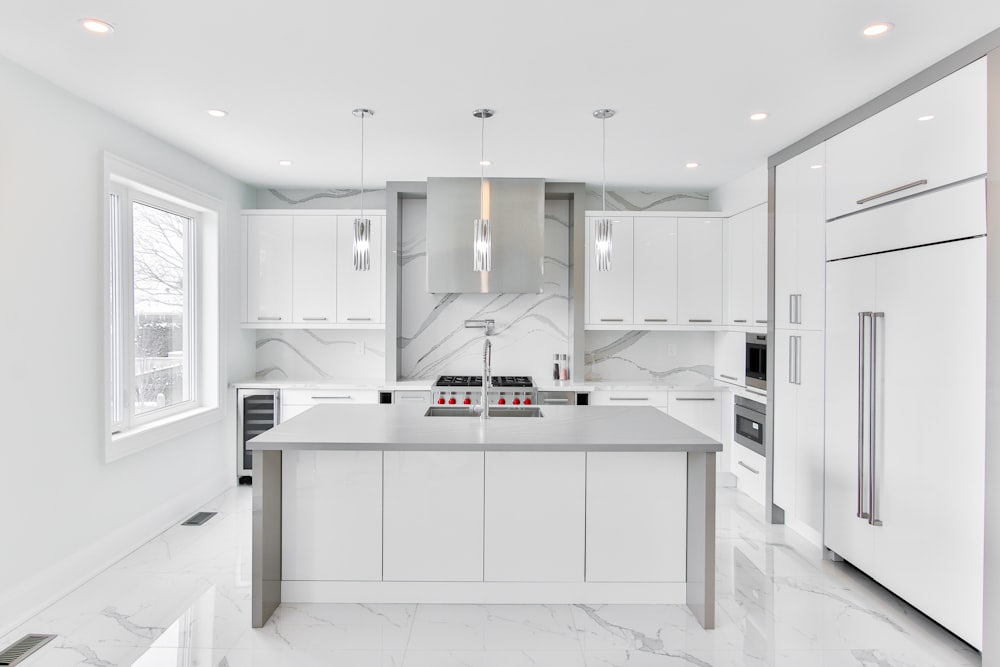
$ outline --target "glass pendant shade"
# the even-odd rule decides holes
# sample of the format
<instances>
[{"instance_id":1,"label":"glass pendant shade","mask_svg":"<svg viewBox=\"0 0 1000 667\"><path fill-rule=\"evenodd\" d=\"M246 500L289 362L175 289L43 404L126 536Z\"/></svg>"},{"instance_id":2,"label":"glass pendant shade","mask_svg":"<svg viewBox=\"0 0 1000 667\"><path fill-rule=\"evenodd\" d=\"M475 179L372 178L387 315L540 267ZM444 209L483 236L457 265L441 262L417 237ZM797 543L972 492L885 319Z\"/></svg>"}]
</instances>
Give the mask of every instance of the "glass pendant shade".
<instances>
[{"instance_id":1,"label":"glass pendant shade","mask_svg":"<svg viewBox=\"0 0 1000 667\"><path fill-rule=\"evenodd\" d=\"M474 220L474 238L473 245L474 255L473 270L477 272L489 272L491 269L491 238L490 223L489 219L479 218Z\"/></svg>"},{"instance_id":2,"label":"glass pendant shade","mask_svg":"<svg viewBox=\"0 0 1000 667\"><path fill-rule=\"evenodd\" d=\"M610 271L612 268L612 220L608 218L602 218L595 221L595 252L597 271Z\"/></svg>"},{"instance_id":3,"label":"glass pendant shade","mask_svg":"<svg viewBox=\"0 0 1000 667\"><path fill-rule=\"evenodd\" d=\"M492 162L485 160L485 120L496 113L491 109L481 108L474 111L473 116L481 120L481 150L480 169L481 173L480 196L480 217L474 220L473 261L473 271L483 273L491 271L491 256L492 252L491 233L489 215L489 185L485 180L484 167Z\"/></svg>"},{"instance_id":4,"label":"glass pendant shade","mask_svg":"<svg viewBox=\"0 0 1000 667\"><path fill-rule=\"evenodd\" d=\"M359 271L366 271L370 270L370 250L371 228L371 220L366 218L355 218L354 223L353 248L353 260L354 270Z\"/></svg>"}]
</instances>

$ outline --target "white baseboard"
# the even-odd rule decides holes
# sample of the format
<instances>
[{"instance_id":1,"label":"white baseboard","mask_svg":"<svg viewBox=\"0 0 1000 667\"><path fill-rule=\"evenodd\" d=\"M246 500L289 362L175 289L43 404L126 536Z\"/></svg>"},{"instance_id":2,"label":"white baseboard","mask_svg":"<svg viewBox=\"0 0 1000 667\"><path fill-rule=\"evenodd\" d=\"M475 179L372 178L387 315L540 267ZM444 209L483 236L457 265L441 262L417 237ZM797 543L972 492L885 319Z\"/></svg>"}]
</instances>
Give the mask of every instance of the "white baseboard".
<instances>
[{"instance_id":1,"label":"white baseboard","mask_svg":"<svg viewBox=\"0 0 1000 667\"><path fill-rule=\"evenodd\" d=\"M7 634L17 627L136 549L179 522L196 509L234 485L235 480L230 474L224 473L196 487L190 488L168 502L67 556L54 565L32 576L11 590L0 592L0 636Z\"/></svg>"},{"instance_id":2,"label":"white baseboard","mask_svg":"<svg viewBox=\"0 0 1000 667\"><path fill-rule=\"evenodd\" d=\"M647 583L565 582L413 582L289 581L281 581L282 603L341 603L362 601L369 603L518 604L686 604L686 583Z\"/></svg>"},{"instance_id":3,"label":"white baseboard","mask_svg":"<svg viewBox=\"0 0 1000 667\"><path fill-rule=\"evenodd\" d=\"M785 519L785 525L793 530L805 539L820 549L823 545L822 534L810 526L792 516L786 514Z\"/></svg>"}]
</instances>

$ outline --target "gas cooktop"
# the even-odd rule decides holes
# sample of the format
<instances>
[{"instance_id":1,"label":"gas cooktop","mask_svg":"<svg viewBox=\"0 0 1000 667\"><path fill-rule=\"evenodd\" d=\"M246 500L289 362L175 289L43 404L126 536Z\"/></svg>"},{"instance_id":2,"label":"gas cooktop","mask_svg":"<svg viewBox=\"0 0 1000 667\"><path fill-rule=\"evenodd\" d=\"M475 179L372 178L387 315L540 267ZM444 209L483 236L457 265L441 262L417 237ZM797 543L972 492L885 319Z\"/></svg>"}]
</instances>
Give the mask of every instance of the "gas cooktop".
<instances>
[{"instance_id":1,"label":"gas cooktop","mask_svg":"<svg viewBox=\"0 0 1000 667\"><path fill-rule=\"evenodd\" d=\"M434 384L435 387L482 387L482 375L443 375L438 378ZM528 388L534 387L533 379L529 376L492 376L491 379L493 387Z\"/></svg>"}]
</instances>

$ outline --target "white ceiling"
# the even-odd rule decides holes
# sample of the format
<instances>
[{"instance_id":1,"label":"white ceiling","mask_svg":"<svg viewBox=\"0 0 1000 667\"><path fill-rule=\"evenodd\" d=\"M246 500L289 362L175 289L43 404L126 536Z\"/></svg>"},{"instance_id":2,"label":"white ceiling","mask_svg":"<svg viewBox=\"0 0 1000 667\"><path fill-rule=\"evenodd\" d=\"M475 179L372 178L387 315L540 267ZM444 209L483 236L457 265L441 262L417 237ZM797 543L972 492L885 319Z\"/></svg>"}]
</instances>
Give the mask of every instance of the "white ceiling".
<instances>
[{"instance_id":1,"label":"white ceiling","mask_svg":"<svg viewBox=\"0 0 1000 667\"><path fill-rule=\"evenodd\" d=\"M366 183L379 186L387 180L422 180L429 176L478 176L480 126L471 111L486 106L498 112L486 125L487 174L601 183L601 123L590 116L594 109L611 106L619 114L607 122L607 177L609 186L706 191L760 166L766 157L999 26L1000 1L971 0L950 4L927 0L630 0L615 3L590 0L357 0L3 0L0 54L182 148L239 179L258 187L356 187L359 182L359 122L350 111L363 105L377 112L366 124ZM77 19L92 15L115 24L115 33L101 37L82 30ZM893 21L895 29L879 39L861 37L861 28L875 21ZM225 108L231 115L218 121L205 114L207 108ZM754 124L747 117L760 109L771 116ZM276 165L280 158L295 161L291 168ZM683 167L690 160L702 164L696 171Z\"/></svg>"}]
</instances>

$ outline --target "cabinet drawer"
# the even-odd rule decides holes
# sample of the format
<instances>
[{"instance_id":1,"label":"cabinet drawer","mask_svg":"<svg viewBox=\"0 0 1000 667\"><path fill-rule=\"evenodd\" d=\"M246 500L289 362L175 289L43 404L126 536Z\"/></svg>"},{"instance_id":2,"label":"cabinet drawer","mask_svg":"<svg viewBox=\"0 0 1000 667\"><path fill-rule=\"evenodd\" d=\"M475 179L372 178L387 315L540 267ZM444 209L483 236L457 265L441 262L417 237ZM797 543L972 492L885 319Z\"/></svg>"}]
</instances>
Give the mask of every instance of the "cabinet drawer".
<instances>
[{"instance_id":1,"label":"cabinet drawer","mask_svg":"<svg viewBox=\"0 0 1000 667\"><path fill-rule=\"evenodd\" d=\"M738 488L760 504L764 505L766 466L765 458L735 442L732 449L732 472L736 475Z\"/></svg>"},{"instance_id":2,"label":"cabinet drawer","mask_svg":"<svg viewBox=\"0 0 1000 667\"><path fill-rule=\"evenodd\" d=\"M659 407L668 407L669 393L666 391L647 391L625 390L619 391L607 390L609 391L600 390L592 393L590 397L591 404L596 406L603 405L625 406L632 405L645 405Z\"/></svg>"},{"instance_id":3,"label":"cabinet drawer","mask_svg":"<svg viewBox=\"0 0 1000 667\"><path fill-rule=\"evenodd\" d=\"M721 394L717 392L669 392L668 414L689 426L703 433L714 440L721 440L722 405Z\"/></svg>"},{"instance_id":4,"label":"cabinet drawer","mask_svg":"<svg viewBox=\"0 0 1000 667\"><path fill-rule=\"evenodd\" d=\"M378 390L342 389L316 389L282 389L281 394L282 405L312 405L330 403L353 404L378 404Z\"/></svg>"},{"instance_id":5,"label":"cabinet drawer","mask_svg":"<svg viewBox=\"0 0 1000 667\"><path fill-rule=\"evenodd\" d=\"M950 75L830 139L827 143L827 192L826 215L830 219L984 173L987 169L986 150L987 107L986 92L986 63L984 58Z\"/></svg>"},{"instance_id":6,"label":"cabinet drawer","mask_svg":"<svg viewBox=\"0 0 1000 667\"><path fill-rule=\"evenodd\" d=\"M428 390L398 390L394 392L394 403L405 405L429 405L431 401L431 392Z\"/></svg>"}]
</instances>

